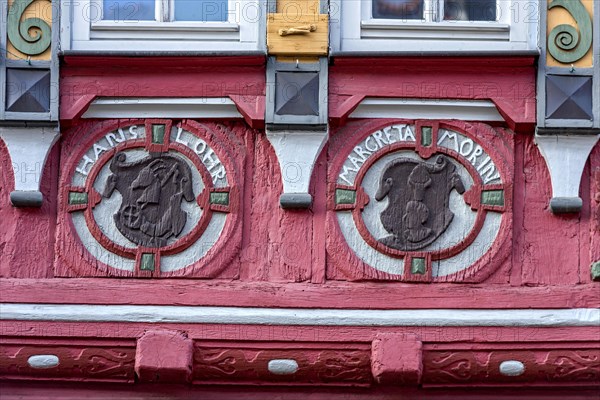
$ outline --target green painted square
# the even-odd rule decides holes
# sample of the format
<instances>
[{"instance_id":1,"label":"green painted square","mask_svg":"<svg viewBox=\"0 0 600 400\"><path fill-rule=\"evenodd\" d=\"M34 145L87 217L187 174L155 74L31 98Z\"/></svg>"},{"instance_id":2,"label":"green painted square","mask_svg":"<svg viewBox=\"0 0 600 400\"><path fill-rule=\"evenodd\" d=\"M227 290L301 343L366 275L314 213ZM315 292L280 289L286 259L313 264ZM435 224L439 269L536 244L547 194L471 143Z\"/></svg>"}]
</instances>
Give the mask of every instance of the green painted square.
<instances>
[{"instance_id":1,"label":"green painted square","mask_svg":"<svg viewBox=\"0 0 600 400\"><path fill-rule=\"evenodd\" d=\"M426 271L426 260L423 258L413 258L412 261L411 268L411 272L412 274L425 275Z\"/></svg>"},{"instance_id":2,"label":"green painted square","mask_svg":"<svg viewBox=\"0 0 600 400\"><path fill-rule=\"evenodd\" d=\"M88 195L87 193L75 192L69 192L68 204L73 205L84 205L88 203Z\"/></svg>"},{"instance_id":3,"label":"green painted square","mask_svg":"<svg viewBox=\"0 0 600 400\"><path fill-rule=\"evenodd\" d=\"M355 204L356 198L356 191L352 190L342 189L336 189L335 200L337 205L338 204L347 204L351 205Z\"/></svg>"},{"instance_id":4,"label":"green painted square","mask_svg":"<svg viewBox=\"0 0 600 400\"><path fill-rule=\"evenodd\" d=\"M166 126L163 124L158 124L156 125L152 125L152 143L157 144L162 144L164 143L164 139Z\"/></svg>"},{"instance_id":5,"label":"green painted square","mask_svg":"<svg viewBox=\"0 0 600 400\"><path fill-rule=\"evenodd\" d=\"M141 258L141 262L140 269L146 271L154 271L155 269L155 258L154 254L150 253L144 253Z\"/></svg>"},{"instance_id":6,"label":"green painted square","mask_svg":"<svg viewBox=\"0 0 600 400\"><path fill-rule=\"evenodd\" d=\"M488 191L483 191L481 197L481 203L485 205L496 206L505 206L504 191L502 190L490 190Z\"/></svg>"},{"instance_id":7,"label":"green painted square","mask_svg":"<svg viewBox=\"0 0 600 400\"><path fill-rule=\"evenodd\" d=\"M433 137L433 131L432 127L423 126L425 127L421 127L421 142L422 146L424 146L428 147L432 145Z\"/></svg>"},{"instance_id":8,"label":"green painted square","mask_svg":"<svg viewBox=\"0 0 600 400\"><path fill-rule=\"evenodd\" d=\"M213 204L220 205L229 206L229 193L227 192L214 192L210 193L210 203Z\"/></svg>"},{"instance_id":9,"label":"green painted square","mask_svg":"<svg viewBox=\"0 0 600 400\"><path fill-rule=\"evenodd\" d=\"M593 281L600 281L600 261L595 261L597 262L592 263L591 268L591 277Z\"/></svg>"}]
</instances>

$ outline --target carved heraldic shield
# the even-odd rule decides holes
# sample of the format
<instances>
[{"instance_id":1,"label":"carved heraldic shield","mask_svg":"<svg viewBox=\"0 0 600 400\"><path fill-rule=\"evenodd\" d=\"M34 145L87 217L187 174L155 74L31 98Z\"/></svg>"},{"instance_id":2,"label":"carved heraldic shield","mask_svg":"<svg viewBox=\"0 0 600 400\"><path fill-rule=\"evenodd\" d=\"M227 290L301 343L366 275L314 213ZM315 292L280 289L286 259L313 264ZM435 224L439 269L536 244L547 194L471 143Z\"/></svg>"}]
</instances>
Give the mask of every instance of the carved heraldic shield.
<instances>
[{"instance_id":1,"label":"carved heraldic shield","mask_svg":"<svg viewBox=\"0 0 600 400\"><path fill-rule=\"evenodd\" d=\"M402 157L389 162L384 169L375 198L378 202L388 198L388 205L381 213L380 217L383 227L392 235L378 240L384 244L392 248L403 251L411 251L421 249L435 241L448 227L455 216L449 207L450 194L454 189L460 194L465 193L465 187L453 164L445 157L439 154L433 164Z\"/></svg>"},{"instance_id":2,"label":"carved heraldic shield","mask_svg":"<svg viewBox=\"0 0 600 400\"><path fill-rule=\"evenodd\" d=\"M138 245L153 248L166 247L170 238L179 236L184 229L187 219L187 214L181 207L183 200L190 202L194 200L191 169L182 159L166 154L150 153L149 157L131 162L126 162L127 156L124 152L120 152L112 160L110 166L111 174L108 178L102 195L107 198L111 197L116 189L121 194L122 202L119 210L115 213L114 218L117 229L127 238Z\"/></svg>"}]
</instances>

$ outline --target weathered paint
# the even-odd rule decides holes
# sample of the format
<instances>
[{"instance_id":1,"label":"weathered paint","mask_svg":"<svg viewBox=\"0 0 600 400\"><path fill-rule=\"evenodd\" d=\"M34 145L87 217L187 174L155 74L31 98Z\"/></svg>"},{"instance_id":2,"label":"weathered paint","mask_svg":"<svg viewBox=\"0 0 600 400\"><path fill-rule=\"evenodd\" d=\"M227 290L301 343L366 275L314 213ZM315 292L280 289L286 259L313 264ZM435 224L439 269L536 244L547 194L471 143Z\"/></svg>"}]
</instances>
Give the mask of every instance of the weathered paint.
<instances>
[{"instance_id":1,"label":"weathered paint","mask_svg":"<svg viewBox=\"0 0 600 400\"><path fill-rule=\"evenodd\" d=\"M50 201L38 211L13 209L8 203L0 203L0 260L2 315L13 319L1 321L3 380L27 379L28 395L43 387L42 395L93 397L98 386L39 387L29 381L75 380L134 383L130 389L109 387L114 398L150 393L142 381L187 383L185 391L200 393L194 387L205 385L203 394L214 395L209 385L283 385L287 396L306 396L308 389L289 389L292 385L342 386L344 395L397 397L399 389L387 390L400 374L411 384L421 381L423 388L403 387L401 393L420 399L452 394L468 399L464 378L452 368L466 364L470 372L466 384L477 387L475 398L497 398L505 389L486 391L485 386L554 386L552 392L519 390L519 395L590 396L584 389L597 386L599 284L591 280L589 264L598 260L598 197L600 182L594 174L600 164L599 145L592 152L580 186L583 208L579 217L554 216L547 210L551 183L538 148L533 144L534 64L531 58L336 59L332 67L330 101L335 126L306 183L314 202L309 210L283 210L277 205L285 183L275 149L259 127L264 117L264 57L138 57L66 57L63 67L63 140L50 153L41 190ZM514 211L505 228L506 240L485 273L473 278L478 283L424 283L414 272L410 283L382 282L341 273L331 280L330 270L345 262L338 249L330 245L332 233L327 227L332 164L352 145L350 138L383 121L366 120L343 123L365 96L493 101L505 121L453 121L482 140L510 166L511 191L502 189L504 198L480 196L494 207L510 207ZM92 144L95 135L133 121L82 120L78 118L94 98L230 97L245 119L210 121L211 126L224 127L216 137L223 159L234 160L239 186L239 227L212 264L220 273L203 275L201 267L175 279L112 278L97 269L95 259L81 256L75 236L54 234L71 229L56 201L72 192L63 185L79 149ZM13 188L11 161L0 143L0 199ZM33 372L26 364L31 356L52 354L60 358L58 367ZM269 370L270 361L295 361L298 367L294 374L278 375ZM435 121L425 121L421 126L433 128L416 138L425 152L434 145ZM278 390L263 387L243 392L246 397L262 398ZM525 371L519 376L502 375L514 361L523 363ZM576 374L557 373L565 359L580 366ZM409 264L418 267L428 265L426 256L415 255ZM23 393L17 384L2 382L13 397ZM234 196L226 203L221 196L211 206L234 206ZM33 308L20 316L11 312L27 303ZM362 198L357 191L345 201L354 204ZM152 394L162 393L166 385L153 385ZM168 396L185 395L176 386ZM208 124L200 119L189 123ZM362 386L358 393L350 386Z\"/></svg>"}]
</instances>

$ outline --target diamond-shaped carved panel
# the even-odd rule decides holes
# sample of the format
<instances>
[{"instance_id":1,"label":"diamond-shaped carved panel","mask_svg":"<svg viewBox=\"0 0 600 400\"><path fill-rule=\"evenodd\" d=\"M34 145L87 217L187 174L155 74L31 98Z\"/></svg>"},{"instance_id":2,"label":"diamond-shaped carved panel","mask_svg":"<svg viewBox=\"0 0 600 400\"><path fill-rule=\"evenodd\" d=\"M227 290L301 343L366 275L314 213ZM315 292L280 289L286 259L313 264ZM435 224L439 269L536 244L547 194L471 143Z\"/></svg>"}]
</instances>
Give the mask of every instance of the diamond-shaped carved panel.
<instances>
[{"instance_id":1,"label":"diamond-shaped carved panel","mask_svg":"<svg viewBox=\"0 0 600 400\"><path fill-rule=\"evenodd\" d=\"M306 115L319 116L319 72L302 72L277 72L276 77L275 113L278 115L292 115L301 116Z\"/></svg>"},{"instance_id":2,"label":"diamond-shaped carved panel","mask_svg":"<svg viewBox=\"0 0 600 400\"><path fill-rule=\"evenodd\" d=\"M592 98L592 77L572 76L548 75L546 78L546 119L574 119L589 120L593 119Z\"/></svg>"},{"instance_id":3,"label":"diamond-shaped carved panel","mask_svg":"<svg viewBox=\"0 0 600 400\"><path fill-rule=\"evenodd\" d=\"M6 111L27 113L40 112L42 113L50 111L50 71L38 69L13 69L9 68L6 72Z\"/></svg>"}]
</instances>

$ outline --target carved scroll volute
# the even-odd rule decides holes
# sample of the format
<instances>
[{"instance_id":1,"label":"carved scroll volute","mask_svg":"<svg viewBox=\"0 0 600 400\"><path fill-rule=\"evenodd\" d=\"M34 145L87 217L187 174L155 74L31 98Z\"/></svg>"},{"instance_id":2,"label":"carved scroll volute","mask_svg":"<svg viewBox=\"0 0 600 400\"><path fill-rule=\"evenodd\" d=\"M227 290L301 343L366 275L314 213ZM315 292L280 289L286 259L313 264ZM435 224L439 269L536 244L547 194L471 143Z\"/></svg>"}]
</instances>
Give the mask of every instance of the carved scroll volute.
<instances>
[{"instance_id":1,"label":"carved scroll volute","mask_svg":"<svg viewBox=\"0 0 600 400\"><path fill-rule=\"evenodd\" d=\"M560 24L553 28L548 35L547 50L555 59L561 63L573 63L583 58L588 52L592 44L592 19L581 0L553 0L548 3L548 10L558 7L565 9L573 18L577 26L566 24Z\"/></svg>"},{"instance_id":2,"label":"carved scroll volute","mask_svg":"<svg viewBox=\"0 0 600 400\"><path fill-rule=\"evenodd\" d=\"M14 0L8 12L7 28L8 38L15 49L28 56L34 56L43 53L50 47L52 38L50 25L43 19L39 15L35 17L27 18L21 21L23 15L26 11L36 0Z\"/></svg>"}]
</instances>

